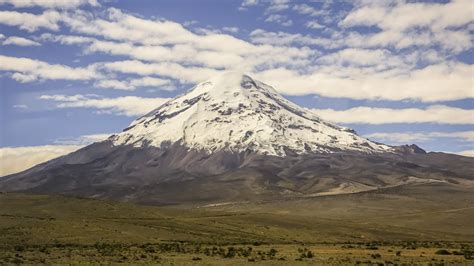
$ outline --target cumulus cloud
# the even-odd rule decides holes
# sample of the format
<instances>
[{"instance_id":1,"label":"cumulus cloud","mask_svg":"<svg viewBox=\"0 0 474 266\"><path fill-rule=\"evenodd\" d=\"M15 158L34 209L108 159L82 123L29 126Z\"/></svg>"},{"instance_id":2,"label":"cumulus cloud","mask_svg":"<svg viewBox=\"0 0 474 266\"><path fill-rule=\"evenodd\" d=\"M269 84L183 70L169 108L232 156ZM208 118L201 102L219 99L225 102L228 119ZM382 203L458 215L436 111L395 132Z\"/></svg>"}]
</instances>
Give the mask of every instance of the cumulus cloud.
<instances>
[{"instance_id":1,"label":"cumulus cloud","mask_svg":"<svg viewBox=\"0 0 474 266\"><path fill-rule=\"evenodd\" d=\"M66 9L75 8L83 5L100 6L99 2L96 0L39 0L0 0L0 5L4 5L8 4L14 6L15 8L19 8L32 7L36 6L44 8L53 8Z\"/></svg>"},{"instance_id":2,"label":"cumulus cloud","mask_svg":"<svg viewBox=\"0 0 474 266\"><path fill-rule=\"evenodd\" d=\"M265 22L272 22L280 24L283 26L290 26L294 23L293 22L292 20L287 18L285 15L275 14L270 14L265 20Z\"/></svg>"},{"instance_id":3,"label":"cumulus cloud","mask_svg":"<svg viewBox=\"0 0 474 266\"><path fill-rule=\"evenodd\" d=\"M94 84L95 87L104 88L108 88L120 90L134 90L135 88L126 82L118 80L100 80Z\"/></svg>"},{"instance_id":4,"label":"cumulus cloud","mask_svg":"<svg viewBox=\"0 0 474 266\"><path fill-rule=\"evenodd\" d=\"M343 66L351 65L352 66L364 66L385 65L389 65L399 67L403 64L403 61L397 56L392 55L390 51L383 49L368 49L350 48L346 48L338 51L318 58L317 62L324 64ZM379 71L382 69L376 69Z\"/></svg>"},{"instance_id":5,"label":"cumulus cloud","mask_svg":"<svg viewBox=\"0 0 474 266\"><path fill-rule=\"evenodd\" d=\"M55 64L51 64L38 60L28 58L14 57L0 55L0 70L15 72L11 77L20 82L31 82L40 79L46 79L56 80L60 79L69 80L88 80L100 77L100 74L95 71L94 67L82 68L73 68L68 66Z\"/></svg>"},{"instance_id":6,"label":"cumulus cloud","mask_svg":"<svg viewBox=\"0 0 474 266\"><path fill-rule=\"evenodd\" d=\"M178 23L164 20L147 20L124 13L118 9L110 8L106 19L95 18L81 13L69 16L63 21L76 33L102 37L106 40L82 36L61 36L43 35L44 39L66 44L82 45L86 53L100 52L115 55L123 55L135 59L143 61L170 62L194 66L199 65L214 68L255 67L266 65L282 64L291 65L308 59L314 52L307 48L287 47L281 47L269 44L257 45L227 34L207 30L204 34L197 34L188 30ZM237 28L223 27L224 31L236 32Z\"/></svg>"},{"instance_id":7,"label":"cumulus cloud","mask_svg":"<svg viewBox=\"0 0 474 266\"><path fill-rule=\"evenodd\" d=\"M239 32L239 28L237 27L223 27L222 30L225 31L232 33L236 33Z\"/></svg>"},{"instance_id":8,"label":"cumulus cloud","mask_svg":"<svg viewBox=\"0 0 474 266\"><path fill-rule=\"evenodd\" d=\"M94 134L84 135L77 137L61 138L54 141L55 144L60 145L71 145L82 146L90 144L95 142L99 142L105 140L113 134L111 133L97 133L99 134Z\"/></svg>"},{"instance_id":9,"label":"cumulus cloud","mask_svg":"<svg viewBox=\"0 0 474 266\"><path fill-rule=\"evenodd\" d=\"M366 137L384 142L399 143L403 143L424 142L433 140L441 138L451 138L460 141L474 143L474 131L460 131L456 132L378 132L365 135Z\"/></svg>"},{"instance_id":10,"label":"cumulus cloud","mask_svg":"<svg viewBox=\"0 0 474 266\"><path fill-rule=\"evenodd\" d=\"M414 123L457 124L474 124L474 110L463 109L459 108L440 105L433 106L430 106L424 109L412 108L398 109L371 107L357 107L344 110L322 109L312 109L316 114L327 120L339 123L354 124L375 124ZM472 137L472 132L467 132L468 136Z\"/></svg>"},{"instance_id":11,"label":"cumulus cloud","mask_svg":"<svg viewBox=\"0 0 474 266\"><path fill-rule=\"evenodd\" d=\"M98 62L87 67L74 69L63 65L65 71L53 71L59 75L81 71L90 71L89 75L80 75L83 80L95 79L96 87L132 90L142 85L132 84L130 77L119 81L106 75L113 72L159 78L173 79L178 83L194 83L202 81L225 70L244 70L255 74L264 81L277 87L280 92L289 95L301 95L316 94L329 97L340 97L356 99L418 100L426 102L445 101L472 98L472 66L455 61L453 55L471 46L470 37L464 33L468 19L464 10L459 19L438 10L457 12L460 6L468 6L467 1L445 4L423 4L415 3L386 5L382 4L367 4L363 1L357 3L356 8L349 12L341 24L344 29L324 29L320 36L265 31L258 29L251 32L249 41L219 32L195 33L177 22L161 19L147 19L126 13L116 8L109 8L99 13L69 10L60 12L48 10L40 15L29 14L35 20L49 12L56 12L57 18L52 20L44 19L34 25L21 18L21 13L14 13L15 20L4 20L0 15L0 23L19 26L31 31L41 28L56 30L60 21L73 35L42 35L42 40L58 42L67 45L79 45L88 53L103 53L116 56L126 56L127 60L112 62ZM388 26L377 15L401 16L402 7L419 7L428 7L430 16L438 18L441 22L423 18L400 22L404 25ZM289 20L278 9L291 4L286 1L246 1L241 5L248 6L259 4L280 7L265 15L268 20L284 22ZM29 82L39 79L51 79L52 74L39 75L36 70L26 71L15 70L8 67L5 71L13 72L11 77L21 82ZM296 4L292 10L309 16L323 11L306 4ZM380 27L381 31L374 33L353 32L352 27L361 25ZM317 21L312 18L305 26L319 28ZM443 52L435 47L440 41L449 52ZM365 22L361 13L374 15ZM425 49L411 49L422 44ZM442 33L432 34L437 29L442 29ZM323 47L324 52L314 47ZM100 72L108 77L99 77ZM402 50L394 51L394 47Z\"/></svg>"},{"instance_id":12,"label":"cumulus cloud","mask_svg":"<svg viewBox=\"0 0 474 266\"><path fill-rule=\"evenodd\" d=\"M469 31L454 28L467 25L473 21L471 2L468 0L455 0L445 4L431 3L413 3L397 2L393 5L383 1L377 2L367 2L368 4L363 5L349 13L339 24L343 27L349 28L355 26L374 26L380 28L382 31L363 38L362 42L368 45L391 45L399 49L407 47L411 45L430 46L436 43L447 49L457 52L467 49L471 46L471 40Z\"/></svg>"},{"instance_id":13,"label":"cumulus cloud","mask_svg":"<svg viewBox=\"0 0 474 266\"><path fill-rule=\"evenodd\" d=\"M201 35L193 33L178 23L166 20L149 20L127 14L116 8L108 8L106 18L99 18L87 13L82 12L69 14L63 21L75 33L97 36L110 40L134 43L148 46L149 45L170 45L191 44L195 49L204 50L213 50L225 52L233 52L237 51L244 52L249 50L254 46L243 40L238 39L230 35L222 34L209 34Z\"/></svg>"},{"instance_id":14,"label":"cumulus cloud","mask_svg":"<svg viewBox=\"0 0 474 266\"><path fill-rule=\"evenodd\" d=\"M58 11L48 10L41 14L37 15L29 13L24 12L8 11L0 11L0 24L3 24L11 26L17 26L21 29L25 30L29 32L33 32L41 28L55 31L59 30L59 23L61 20L61 15Z\"/></svg>"},{"instance_id":15,"label":"cumulus cloud","mask_svg":"<svg viewBox=\"0 0 474 266\"><path fill-rule=\"evenodd\" d=\"M285 10L290 8L290 0L243 0L239 8L239 10L246 10L250 7L261 5L265 6L265 14L275 13L284 11Z\"/></svg>"},{"instance_id":16,"label":"cumulus cloud","mask_svg":"<svg viewBox=\"0 0 474 266\"><path fill-rule=\"evenodd\" d=\"M374 2L362 6L348 14L340 24L345 27L356 26L377 26L383 29L392 29L403 30L414 27L429 27L435 29L444 29L450 27L455 27L464 25L473 21L472 12L468 7L471 2L468 0L453 0L446 4L428 3L412 3L398 2L393 6L384 2Z\"/></svg>"},{"instance_id":17,"label":"cumulus cloud","mask_svg":"<svg viewBox=\"0 0 474 266\"><path fill-rule=\"evenodd\" d=\"M166 98L145 98L133 96L128 96L113 98L106 98L95 95L42 95L39 99L57 102L57 108L88 108L97 109L99 113L104 113L117 115L132 116L132 117L145 114L161 105L170 99Z\"/></svg>"},{"instance_id":18,"label":"cumulus cloud","mask_svg":"<svg viewBox=\"0 0 474 266\"><path fill-rule=\"evenodd\" d=\"M108 88L122 90L134 90L138 87L153 87L161 90L170 91L175 88L171 86L171 82L168 80L158 78L150 77L144 77L139 79L119 80L112 80L108 79L102 80L97 81L94 85L100 88Z\"/></svg>"},{"instance_id":19,"label":"cumulus cloud","mask_svg":"<svg viewBox=\"0 0 474 266\"><path fill-rule=\"evenodd\" d=\"M289 8L290 7L289 2L291 1L287 0L269 0L267 1L268 5L265 11L266 14L280 12Z\"/></svg>"},{"instance_id":20,"label":"cumulus cloud","mask_svg":"<svg viewBox=\"0 0 474 266\"><path fill-rule=\"evenodd\" d=\"M178 80L184 83L191 83L200 82L220 73L221 72L210 68L196 67L183 67L182 65L174 63L146 63L136 60L128 60L124 61L108 62L101 64L101 67L109 71L138 74L143 76L156 75L164 76Z\"/></svg>"},{"instance_id":21,"label":"cumulus cloud","mask_svg":"<svg viewBox=\"0 0 474 266\"><path fill-rule=\"evenodd\" d=\"M19 172L27 169L38 164L55 158L72 152L82 147L83 146L69 145L46 145L42 146L16 147L8 147L0 148L0 176L3 176Z\"/></svg>"},{"instance_id":22,"label":"cumulus cloud","mask_svg":"<svg viewBox=\"0 0 474 266\"><path fill-rule=\"evenodd\" d=\"M319 22L315 20L312 20L307 22L306 21L305 25L307 28L314 29L321 29L325 28L325 26L320 24Z\"/></svg>"},{"instance_id":23,"label":"cumulus cloud","mask_svg":"<svg viewBox=\"0 0 474 266\"><path fill-rule=\"evenodd\" d=\"M159 89L166 90L171 91L169 90L174 90L174 87L171 86L171 84L170 80L160 79L161 78L147 77L142 77L144 78L137 79L133 79L129 81L130 85L136 87L158 87Z\"/></svg>"},{"instance_id":24,"label":"cumulus cloud","mask_svg":"<svg viewBox=\"0 0 474 266\"><path fill-rule=\"evenodd\" d=\"M239 10L245 10L249 7L253 6L258 5L259 1L260 0L243 0L239 8Z\"/></svg>"},{"instance_id":25,"label":"cumulus cloud","mask_svg":"<svg viewBox=\"0 0 474 266\"><path fill-rule=\"evenodd\" d=\"M425 102L432 102L473 98L472 81L473 66L461 63L431 65L421 69L413 70L407 73L394 71L383 71L379 72L372 68L366 70L358 68L342 68L335 66L319 68L311 74L303 74L283 68L279 68L255 73L261 80L275 86L279 92L289 95L306 95L312 93L327 97L336 97L356 99L367 99L376 100L380 99L395 100L414 99ZM367 58L369 63L373 58Z\"/></svg>"},{"instance_id":26,"label":"cumulus cloud","mask_svg":"<svg viewBox=\"0 0 474 266\"><path fill-rule=\"evenodd\" d=\"M112 134L106 133L101 133L97 134L93 134L78 136L80 137L63 138L56 140L53 145L32 146L24 147L6 147L0 148L0 176L3 176L19 172L27 169L36 165L47 161L73 152L89 144L107 139Z\"/></svg>"},{"instance_id":27,"label":"cumulus cloud","mask_svg":"<svg viewBox=\"0 0 474 266\"><path fill-rule=\"evenodd\" d=\"M190 64L201 64L212 67L230 67L239 64L244 60L243 57L235 53L225 52L218 52L206 50L200 51L196 49L191 45L185 44L168 47L157 45L137 45L129 43L105 41L99 40L92 38L87 38L75 36L60 36L56 39L63 43L72 44L80 44L89 43L84 47L84 51L87 53L101 52L113 55L123 55L131 58L145 61L168 62L172 61L174 62Z\"/></svg>"},{"instance_id":28,"label":"cumulus cloud","mask_svg":"<svg viewBox=\"0 0 474 266\"><path fill-rule=\"evenodd\" d=\"M2 45L9 45L26 46L40 46L41 44L37 42L26 38L14 36L10 36L12 37L9 37L2 42Z\"/></svg>"},{"instance_id":29,"label":"cumulus cloud","mask_svg":"<svg viewBox=\"0 0 474 266\"><path fill-rule=\"evenodd\" d=\"M328 40L317 38L313 36L300 34L298 33L294 34L282 32L274 32L266 31L262 29L254 29L250 34L251 39L254 43L263 44L274 44L283 46L298 45L316 45L325 46L331 48L329 45L330 41L331 40L327 39Z\"/></svg>"},{"instance_id":30,"label":"cumulus cloud","mask_svg":"<svg viewBox=\"0 0 474 266\"><path fill-rule=\"evenodd\" d=\"M448 152L446 153L451 153L464 156L470 157L474 157L474 150L463 150L465 151L453 152Z\"/></svg>"},{"instance_id":31,"label":"cumulus cloud","mask_svg":"<svg viewBox=\"0 0 474 266\"><path fill-rule=\"evenodd\" d=\"M306 4L298 4L294 6L293 9L294 10L300 14L312 16L319 16L327 13L325 12L327 11L320 9L322 10L318 10L311 6Z\"/></svg>"}]
</instances>

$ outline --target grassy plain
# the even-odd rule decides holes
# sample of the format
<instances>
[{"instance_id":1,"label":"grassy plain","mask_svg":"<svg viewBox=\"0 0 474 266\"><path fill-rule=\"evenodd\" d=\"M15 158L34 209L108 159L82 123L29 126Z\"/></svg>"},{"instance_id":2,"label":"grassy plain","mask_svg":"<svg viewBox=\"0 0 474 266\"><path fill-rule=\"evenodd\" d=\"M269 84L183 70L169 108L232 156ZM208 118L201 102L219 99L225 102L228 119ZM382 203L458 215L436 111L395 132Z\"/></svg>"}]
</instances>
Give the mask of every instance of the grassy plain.
<instances>
[{"instance_id":1,"label":"grassy plain","mask_svg":"<svg viewBox=\"0 0 474 266\"><path fill-rule=\"evenodd\" d=\"M208 264L242 265L250 263L275 265L318 264L322 265L335 264L389 265L395 264L470 265L474 264L472 252L474 248L474 230L470 221L474 220L473 193L468 191L457 191L455 199L448 187L428 188L437 193L429 196L419 192L427 188L420 187L409 189L333 196L277 202L219 204L210 206L149 206L58 196L0 193L0 264L31 263L158 263L167 265Z\"/></svg>"}]
</instances>

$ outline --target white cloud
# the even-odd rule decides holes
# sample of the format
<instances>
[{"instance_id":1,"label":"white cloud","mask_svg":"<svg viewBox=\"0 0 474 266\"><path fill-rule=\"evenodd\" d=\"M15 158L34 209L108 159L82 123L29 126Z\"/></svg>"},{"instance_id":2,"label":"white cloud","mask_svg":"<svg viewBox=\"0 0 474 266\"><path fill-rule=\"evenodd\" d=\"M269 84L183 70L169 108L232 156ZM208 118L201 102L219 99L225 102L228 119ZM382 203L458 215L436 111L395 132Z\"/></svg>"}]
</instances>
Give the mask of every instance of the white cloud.
<instances>
[{"instance_id":1,"label":"white cloud","mask_svg":"<svg viewBox=\"0 0 474 266\"><path fill-rule=\"evenodd\" d=\"M240 11L246 10L250 7L256 6L260 4L261 5L266 6L265 10L265 14L275 13L283 11L289 8L290 7L289 2L290 4L290 0L243 0L239 8Z\"/></svg>"},{"instance_id":2,"label":"white cloud","mask_svg":"<svg viewBox=\"0 0 474 266\"><path fill-rule=\"evenodd\" d=\"M268 0L268 6L265 11L266 14L280 12L289 8L290 7L288 3L291 1L287 0Z\"/></svg>"},{"instance_id":3,"label":"white cloud","mask_svg":"<svg viewBox=\"0 0 474 266\"><path fill-rule=\"evenodd\" d=\"M95 142L99 142L105 140L112 135L114 135L111 133L97 133L99 134L95 134L83 135L78 137L62 138L55 140L54 143L58 145L77 145L75 146L83 145L87 145Z\"/></svg>"},{"instance_id":4,"label":"white cloud","mask_svg":"<svg viewBox=\"0 0 474 266\"><path fill-rule=\"evenodd\" d=\"M16 104L18 105L14 105L11 107L18 109L28 109L28 106L23 104Z\"/></svg>"},{"instance_id":5,"label":"white cloud","mask_svg":"<svg viewBox=\"0 0 474 266\"><path fill-rule=\"evenodd\" d=\"M213 69L197 67L184 67L175 63L152 63L148 64L135 60L129 60L125 61L109 62L102 64L102 67L110 71L125 73L131 73L145 76L154 75L166 76L180 81L184 83L190 83L201 82L211 77L216 75L220 72Z\"/></svg>"},{"instance_id":6,"label":"white cloud","mask_svg":"<svg viewBox=\"0 0 474 266\"><path fill-rule=\"evenodd\" d=\"M130 85L134 86L135 87L158 87L159 89L166 90L171 90L175 89L171 86L171 82L168 80L158 78L148 77L142 77L144 78L130 80Z\"/></svg>"},{"instance_id":7,"label":"white cloud","mask_svg":"<svg viewBox=\"0 0 474 266\"><path fill-rule=\"evenodd\" d=\"M241 7L245 7L254 6L258 4L259 2L259 0L243 0L241 4Z\"/></svg>"},{"instance_id":8,"label":"white cloud","mask_svg":"<svg viewBox=\"0 0 474 266\"><path fill-rule=\"evenodd\" d=\"M202 64L209 67L231 67L239 64L245 60L239 55L234 53L210 51L200 51L189 45L178 45L171 47L160 46L152 45L144 46L127 43L119 43L95 40L85 47L87 53L98 52L102 52L114 55L124 55L132 58L146 61L165 62L172 62L192 64Z\"/></svg>"},{"instance_id":9,"label":"white cloud","mask_svg":"<svg viewBox=\"0 0 474 266\"><path fill-rule=\"evenodd\" d=\"M319 58L317 62L325 64L341 66L349 65L354 66L372 66L376 65L391 66L401 66L403 63L399 57L393 55L389 50L379 49L368 49L350 48L346 48ZM379 71L383 69L378 69L377 69ZM384 67L384 69L388 67Z\"/></svg>"},{"instance_id":10,"label":"white cloud","mask_svg":"<svg viewBox=\"0 0 474 266\"><path fill-rule=\"evenodd\" d=\"M399 109L368 107L356 107L344 110L322 109L312 109L315 113L324 119L338 123L365 124L375 124L412 123L425 123L448 124L474 124L474 110L464 109L453 107L438 105L430 106L424 109L413 108Z\"/></svg>"},{"instance_id":11,"label":"white cloud","mask_svg":"<svg viewBox=\"0 0 474 266\"><path fill-rule=\"evenodd\" d=\"M117 80L98 80L94 85L95 87L104 88L108 88L120 90L133 90L136 89L132 86L128 84L128 82Z\"/></svg>"},{"instance_id":12,"label":"white cloud","mask_svg":"<svg viewBox=\"0 0 474 266\"><path fill-rule=\"evenodd\" d=\"M341 68L337 66L318 68L311 74L298 74L297 72L282 68L273 69L256 73L257 78L272 85L280 92L289 95L306 95L312 93L327 97L338 97L356 99L368 99L375 100L379 99L394 100L414 99L426 102L430 102L456 100L468 98L473 98L472 80L473 66L461 63L431 65L424 68L400 73L396 71L379 72L374 69L365 70L358 68Z\"/></svg>"},{"instance_id":13,"label":"white cloud","mask_svg":"<svg viewBox=\"0 0 474 266\"><path fill-rule=\"evenodd\" d=\"M138 87L154 87L158 89L163 90L169 91L175 88L171 86L171 82L168 80L158 78L150 77L144 77L139 79L119 80L101 80L97 81L94 85L100 88L108 88L122 90L134 90Z\"/></svg>"},{"instance_id":14,"label":"white cloud","mask_svg":"<svg viewBox=\"0 0 474 266\"><path fill-rule=\"evenodd\" d=\"M250 33L250 37L253 42L259 44L269 44L289 46L292 45L302 45L323 46L326 48L332 48L339 47L339 44L334 45L333 40L328 39L320 38L308 35L286 33L284 32L272 32L266 31L262 29L256 29Z\"/></svg>"},{"instance_id":15,"label":"white cloud","mask_svg":"<svg viewBox=\"0 0 474 266\"><path fill-rule=\"evenodd\" d=\"M107 139L112 134L106 133L100 133L98 134L94 134L84 135L73 138L64 138L56 140L54 145L31 146L25 147L6 147L0 148L0 176L16 173L27 169L36 165L47 161L73 152L89 144Z\"/></svg>"},{"instance_id":16,"label":"white cloud","mask_svg":"<svg viewBox=\"0 0 474 266\"><path fill-rule=\"evenodd\" d=\"M104 79L95 83L101 87L115 87L121 89L132 89L140 85L131 84L130 77L119 81L111 77L99 77L99 69L105 75L111 72L169 78L181 83L194 83L202 81L225 70L243 70L254 73L264 81L277 87L280 92L289 95L300 95L317 94L329 97L340 97L356 99L418 100L429 102L472 98L472 66L454 61L453 53L443 53L434 47L433 40L442 40L454 50L458 51L471 42L454 27L443 31L444 35L421 32L410 32L389 30L367 35L351 31L350 24L343 32L322 30L322 35L326 37L255 30L250 34L251 41L246 41L227 34L209 32L202 34L190 31L178 23L161 19L146 19L125 13L115 8L110 8L102 13L92 13L84 11L70 11L59 13L59 19L73 33L82 36L64 36L42 35L42 40L56 41L68 45L79 45L88 53L101 53L128 57L132 60L96 63L86 68L71 69L65 66L66 70L83 70L93 72L97 77L84 79ZM50 77L39 77L35 71L2 70L14 72L11 77L21 82L29 82ZM263 1L262 5L286 5L287 1ZM266 19L286 21L283 14L272 14ZM323 56L314 46L336 50ZM389 44L410 49L394 52L392 46L384 47ZM459 25L463 23L445 19L447 25ZM425 45L424 49L412 49L413 45ZM391 10L387 6L381 5L382 10ZM294 8L302 11L301 6ZM350 12L346 19L352 16Z\"/></svg>"},{"instance_id":17,"label":"white cloud","mask_svg":"<svg viewBox=\"0 0 474 266\"><path fill-rule=\"evenodd\" d=\"M325 26L318 23L317 21L313 20L311 21L309 21L305 23L305 25L307 28L316 29L321 29L325 28Z\"/></svg>"},{"instance_id":18,"label":"white cloud","mask_svg":"<svg viewBox=\"0 0 474 266\"><path fill-rule=\"evenodd\" d=\"M312 16L317 16L326 15L327 13L327 11L320 9L322 10L318 10L313 7L306 4L298 4L293 7L293 11L294 10L300 14Z\"/></svg>"},{"instance_id":19,"label":"white cloud","mask_svg":"<svg viewBox=\"0 0 474 266\"><path fill-rule=\"evenodd\" d=\"M149 20L126 14L115 8L111 8L107 9L108 19L97 18L87 13L74 13L64 18L64 23L70 27L72 31L77 33L98 36L110 40L126 42L148 46L155 45L155 46L176 45L187 44L198 50L212 50L226 52L246 52L253 48L252 44L236 38L230 35L222 34L216 34L198 35L188 30L178 23L165 20Z\"/></svg>"},{"instance_id":20,"label":"white cloud","mask_svg":"<svg viewBox=\"0 0 474 266\"><path fill-rule=\"evenodd\" d=\"M17 8L33 7L36 6L44 8L55 8L66 9L75 8L87 4L93 6L100 6L98 0L0 0L0 5L10 4Z\"/></svg>"},{"instance_id":21,"label":"white cloud","mask_svg":"<svg viewBox=\"0 0 474 266\"><path fill-rule=\"evenodd\" d=\"M74 95L70 96L66 95L42 95L39 99L53 101L59 103L55 106L59 108L90 108L99 110L99 113L103 113L128 116L137 116L145 114L161 105L170 99L166 98L145 98L133 96L128 96L113 98L104 98L93 95Z\"/></svg>"},{"instance_id":22,"label":"white cloud","mask_svg":"<svg viewBox=\"0 0 474 266\"><path fill-rule=\"evenodd\" d=\"M431 3L414 3L396 2L392 5L384 1L367 3L349 13L339 24L344 27L363 26L375 26L381 29L381 32L365 36L361 36L360 45L365 45L365 47L380 45L384 46L391 45L399 50L411 46L431 46L435 44L439 44L445 49L456 52L466 50L471 47L471 39L469 30L455 29L458 27L464 26L474 21L472 14L472 2L468 0L455 0L445 4Z\"/></svg>"},{"instance_id":23,"label":"white cloud","mask_svg":"<svg viewBox=\"0 0 474 266\"><path fill-rule=\"evenodd\" d=\"M187 27L200 23L196 20L188 20L190 21L186 21L182 24L186 27Z\"/></svg>"},{"instance_id":24,"label":"white cloud","mask_svg":"<svg viewBox=\"0 0 474 266\"><path fill-rule=\"evenodd\" d=\"M37 15L29 13L25 13L13 11L0 11L0 24L3 24L11 26L17 26L21 29L31 32L38 30L39 28L43 28L55 31L59 30L59 23L61 19L61 15L58 11L48 10L41 14Z\"/></svg>"},{"instance_id":25,"label":"white cloud","mask_svg":"<svg viewBox=\"0 0 474 266\"><path fill-rule=\"evenodd\" d=\"M232 33L236 33L239 32L239 28L237 27L223 27L222 30L225 31Z\"/></svg>"},{"instance_id":26,"label":"white cloud","mask_svg":"<svg viewBox=\"0 0 474 266\"><path fill-rule=\"evenodd\" d=\"M6 56L0 55L0 70L16 72L10 77L20 82L31 82L40 79L47 79L56 80L60 79L69 80L88 80L100 77L93 67L83 68L72 68L64 65L50 64L39 60Z\"/></svg>"},{"instance_id":27,"label":"white cloud","mask_svg":"<svg viewBox=\"0 0 474 266\"><path fill-rule=\"evenodd\" d=\"M214 68L256 67L264 65L283 64L292 64L308 59L314 52L307 48L287 47L280 47L268 44L258 45L242 40L230 35L207 31L203 34L197 34L185 29L182 25L169 21L163 21L148 20L125 14L119 10L110 8L108 20L99 19L89 16L76 14L65 19L65 23L71 27L72 31L77 33L104 37L106 40L82 36L59 36L43 35L45 40L57 41L66 44L82 45L87 53L100 52L115 55L121 55L128 56L132 59L146 61L178 63L182 65L203 66ZM290 22L286 20L281 22L288 26ZM223 30L230 30L235 32L236 28L227 28Z\"/></svg>"},{"instance_id":28,"label":"white cloud","mask_svg":"<svg viewBox=\"0 0 474 266\"><path fill-rule=\"evenodd\" d=\"M412 3L396 2L394 6L386 5L386 2L377 3L377 2L365 5L348 14L340 24L346 27L363 25L366 26L377 26L383 29L394 29L402 31L414 27L429 27L433 29L444 29L450 27L456 27L468 24L473 21L471 1L467 0L453 0L446 4L428 3Z\"/></svg>"},{"instance_id":29,"label":"white cloud","mask_svg":"<svg viewBox=\"0 0 474 266\"><path fill-rule=\"evenodd\" d=\"M366 34L352 33L337 40L341 45L343 44L355 47L364 47L368 48L373 47L381 47L394 48L399 50L411 47L432 47L436 45L440 46L442 51L447 54L458 53L470 48L471 43L469 31L460 29L461 30L444 30L435 34L428 31L423 31L411 30L403 32L389 30L371 34Z\"/></svg>"},{"instance_id":30,"label":"white cloud","mask_svg":"<svg viewBox=\"0 0 474 266\"><path fill-rule=\"evenodd\" d=\"M83 146L69 145L45 145L43 146L15 147L8 147L0 148L0 176L11 174L25 170L40 163L44 162L69 153L75 151Z\"/></svg>"},{"instance_id":31,"label":"white cloud","mask_svg":"<svg viewBox=\"0 0 474 266\"><path fill-rule=\"evenodd\" d=\"M11 78L21 83L27 83L32 82L37 80L38 78L36 75L32 74L12 73Z\"/></svg>"},{"instance_id":32,"label":"white cloud","mask_svg":"<svg viewBox=\"0 0 474 266\"><path fill-rule=\"evenodd\" d=\"M28 39L20 37L14 36L10 36L12 37L9 37L2 42L2 45L9 45L26 46L40 46L41 44L35 41Z\"/></svg>"},{"instance_id":33,"label":"white cloud","mask_svg":"<svg viewBox=\"0 0 474 266\"><path fill-rule=\"evenodd\" d=\"M465 151L453 152L448 152L446 153L451 153L464 156L473 157L474 157L474 150L463 150Z\"/></svg>"},{"instance_id":34,"label":"white cloud","mask_svg":"<svg viewBox=\"0 0 474 266\"><path fill-rule=\"evenodd\" d=\"M287 18L285 15L275 14L270 14L265 20L265 22L272 22L280 24L283 26L290 26L293 24L292 20Z\"/></svg>"},{"instance_id":35,"label":"white cloud","mask_svg":"<svg viewBox=\"0 0 474 266\"><path fill-rule=\"evenodd\" d=\"M450 138L455 139L459 141L463 141L467 142L474 143L474 131L459 131L457 132L378 132L365 135L366 137L384 142L401 143L424 142L442 138Z\"/></svg>"}]
</instances>

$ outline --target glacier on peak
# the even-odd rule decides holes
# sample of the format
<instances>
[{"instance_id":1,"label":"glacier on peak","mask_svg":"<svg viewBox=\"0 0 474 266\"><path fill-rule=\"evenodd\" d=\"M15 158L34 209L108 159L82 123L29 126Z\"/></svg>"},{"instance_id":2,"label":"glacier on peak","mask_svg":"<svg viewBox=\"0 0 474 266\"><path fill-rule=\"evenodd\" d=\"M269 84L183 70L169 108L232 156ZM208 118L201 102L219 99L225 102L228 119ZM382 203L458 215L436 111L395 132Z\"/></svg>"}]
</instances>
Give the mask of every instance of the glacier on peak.
<instances>
[{"instance_id":1,"label":"glacier on peak","mask_svg":"<svg viewBox=\"0 0 474 266\"><path fill-rule=\"evenodd\" d=\"M279 95L275 89L268 85L254 79L247 75L236 72L228 72L197 85L190 90L172 99L145 115L137 119L122 132L109 138L116 145L132 145L136 147L154 146L161 147L177 142L190 149L196 149L210 153L220 150L224 150L232 152L254 152L267 155L284 156L289 154L318 153L333 152L343 150L371 153L392 151L391 147L373 142L357 135L353 130L335 125L321 119L314 113L291 102Z\"/></svg>"}]
</instances>

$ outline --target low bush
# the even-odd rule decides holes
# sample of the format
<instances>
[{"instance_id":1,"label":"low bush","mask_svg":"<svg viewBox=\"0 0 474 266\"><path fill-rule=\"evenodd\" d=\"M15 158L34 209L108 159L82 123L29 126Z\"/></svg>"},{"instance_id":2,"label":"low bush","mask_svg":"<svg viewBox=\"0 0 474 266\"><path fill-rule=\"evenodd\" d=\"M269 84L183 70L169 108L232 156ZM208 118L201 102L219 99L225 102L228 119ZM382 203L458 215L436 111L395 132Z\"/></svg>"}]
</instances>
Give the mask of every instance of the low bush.
<instances>
[{"instance_id":1,"label":"low bush","mask_svg":"<svg viewBox=\"0 0 474 266\"><path fill-rule=\"evenodd\" d=\"M451 255L451 251L450 253L449 251L444 249L441 249L437 251L436 250L435 254L440 255Z\"/></svg>"}]
</instances>

